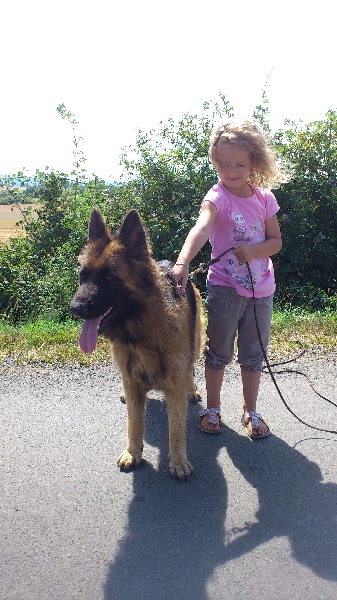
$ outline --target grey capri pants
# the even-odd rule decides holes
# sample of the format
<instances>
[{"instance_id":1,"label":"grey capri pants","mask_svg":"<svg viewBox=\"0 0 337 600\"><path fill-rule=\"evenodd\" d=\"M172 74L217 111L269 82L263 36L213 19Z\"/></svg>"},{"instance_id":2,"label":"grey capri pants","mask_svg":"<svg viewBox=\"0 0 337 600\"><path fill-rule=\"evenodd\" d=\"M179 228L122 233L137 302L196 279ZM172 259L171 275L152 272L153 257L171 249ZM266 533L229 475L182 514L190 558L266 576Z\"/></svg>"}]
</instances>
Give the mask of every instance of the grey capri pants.
<instances>
[{"instance_id":1,"label":"grey capri pants","mask_svg":"<svg viewBox=\"0 0 337 600\"><path fill-rule=\"evenodd\" d=\"M237 347L238 351L238 361L243 370L250 372L261 371L264 359L257 333L254 311L254 298L237 295L235 289L227 286L218 286L207 284L208 293L206 303L208 314L207 339L205 346L205 363L210 369L221 370L233 361L235 336L238 331ZM266 353L269 339L273 305L273 295L262 298L255 298L256 311L258 324L264 349Z\"/></svg>"}]
</instances>

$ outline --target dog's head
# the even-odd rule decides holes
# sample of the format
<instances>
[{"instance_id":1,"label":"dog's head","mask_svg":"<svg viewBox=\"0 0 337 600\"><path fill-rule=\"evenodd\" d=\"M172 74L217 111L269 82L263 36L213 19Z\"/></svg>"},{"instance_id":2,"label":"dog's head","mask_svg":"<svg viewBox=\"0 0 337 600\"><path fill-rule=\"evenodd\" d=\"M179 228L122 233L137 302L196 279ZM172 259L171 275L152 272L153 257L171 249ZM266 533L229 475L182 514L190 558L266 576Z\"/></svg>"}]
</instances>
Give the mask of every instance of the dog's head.
<instances>
[{"instance_id":1,"label":"dog's head","mask_svg":"<svg viewBox=\"0 0 337 600\"><path fill-rule=\"evenodd\" d=\"M126 216L120 228L116 234L111 233L98 209L94 209L90 217L88 231L88 243L79 255L80 273L80 282L79 287L70 305L70 310L74 317L84 320L80 337L80 345L83 352L91 353L95 349L98 335L107 329L118 325L120 329L127 319L138 318L143 306L139 297L151 287L153 273L151 251L146 232L137 211L133 209Z\"/></svg>"}]
</instances>

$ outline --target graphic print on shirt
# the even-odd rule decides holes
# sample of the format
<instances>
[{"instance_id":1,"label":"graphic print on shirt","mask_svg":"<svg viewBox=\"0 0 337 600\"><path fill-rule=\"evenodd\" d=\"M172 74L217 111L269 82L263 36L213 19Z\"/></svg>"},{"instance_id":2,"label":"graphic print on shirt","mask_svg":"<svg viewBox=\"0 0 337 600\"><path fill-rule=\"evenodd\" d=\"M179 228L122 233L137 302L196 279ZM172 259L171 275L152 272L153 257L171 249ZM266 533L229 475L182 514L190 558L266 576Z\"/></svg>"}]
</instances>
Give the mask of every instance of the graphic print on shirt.
<instances>
[{"instance_id":1,"label":"graphic print on shirt","mask_svg":"<svg viewBox=\"0 0 337 600\"><path fill-rule=\"evenodd\" d=\"M244 225L244 218L243 216L239 214L235 214L234 217L235 223L237 223L237 225L234 231L234 241L242 243L248 243L249 239L250 238L245 238L246 228Z\"/></svg>"},{"instance_id":2,"label":"graphic print on shirt","mask_svg":"<svg viewBox=\"0 0 337 600\"><path fill-rule=\"evenodd\" d=\"M252 233L255 238L256 236L256 240L254 240L254 243L259 243L263 241L264 241L264 235L263 228L260 222L255 222L251 227Z\"/></svg>"},{"instance_id":3,"label":"graphic print on shirt","mask_svg":"<svg viewBox=\"0 0 337 600\"><path fill-rule=\"evenodd\" d=\"M253 244L261 243L265 240L264 229L260 221L250 225L245 223L244 217L237 213L232 216L235 226L232 237L232 246L248 243ZM223 266L223 271L239 285L243 286L246 289L252 290L252 285L246 264L237 260L234 254L230 254L226 260L227 266ZM254 259L250 262L253 284L255 286L257 281L269 274L269 262L268 258L262 258L260 259Z\"/></svg>"}]
</instances>

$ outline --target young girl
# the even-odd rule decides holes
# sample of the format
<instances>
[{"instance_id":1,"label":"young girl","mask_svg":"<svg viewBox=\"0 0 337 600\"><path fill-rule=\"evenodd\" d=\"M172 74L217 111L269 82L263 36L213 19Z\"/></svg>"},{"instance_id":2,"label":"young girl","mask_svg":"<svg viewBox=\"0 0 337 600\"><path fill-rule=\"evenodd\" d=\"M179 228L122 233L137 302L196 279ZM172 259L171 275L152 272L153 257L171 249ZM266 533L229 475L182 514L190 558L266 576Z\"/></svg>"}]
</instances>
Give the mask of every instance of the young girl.
<instances>
[{"instance_id":1,"label":"young girl","mask_svg":"<svg viewBox=\"0 0 337 600\"><path fill-rule=\"evenodd\" d=\"M188 265L209 238L213 258L229 250L219 261L209 267L207 279L207 307L208 315L207 338L205 350L205 371L207 395L207 408L199 413L198 427L206 433L221 433L220 394L225 367L233 360L235 335L237 331L238 360L241 368L243 394L243 413L241 421L251 439L255 440L266 437L270 432L268 425L256 408L263 358L255 323L252 287L246 263L249 263L253 281L257 319L264 348L267 352L272 312L272 305L275 286L273 265L269 257L279 252L282 246L280 229L276 213L280 209L273 194L267 188L276 182L279 176L274 155L268 147L264 134L258 125L251 121L245 120L238 122L231 120L213 129L209 152L211 161L218 173L219 181L206 195L202 203L198 220L187 236L173 271L184 291L188 277Z\"/></svg>"}]
</instances>

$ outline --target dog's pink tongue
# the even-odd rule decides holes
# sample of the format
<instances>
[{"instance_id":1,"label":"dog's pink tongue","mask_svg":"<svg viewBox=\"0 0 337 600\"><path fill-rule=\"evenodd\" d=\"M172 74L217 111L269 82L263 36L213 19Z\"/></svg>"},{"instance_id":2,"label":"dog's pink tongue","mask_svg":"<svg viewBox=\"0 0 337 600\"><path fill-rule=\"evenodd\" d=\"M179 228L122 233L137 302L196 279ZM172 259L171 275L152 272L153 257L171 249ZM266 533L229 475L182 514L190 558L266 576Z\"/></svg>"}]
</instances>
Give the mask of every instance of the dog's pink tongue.
<instances>
[{"instance_id":1,"label":"dog's pink tongue","mask_svg":"<svg viewBox=\"0 0 337 600\"><path fill-rule=\"evenodd\" d=\"M89 354L94 351L97 343L98 335L98 331L99 325L102 319L102 316L98 317L98 318L90 320L85 320L82 327L79 339L79 345L82 351Z\"/></svg>"}]
</instances>

